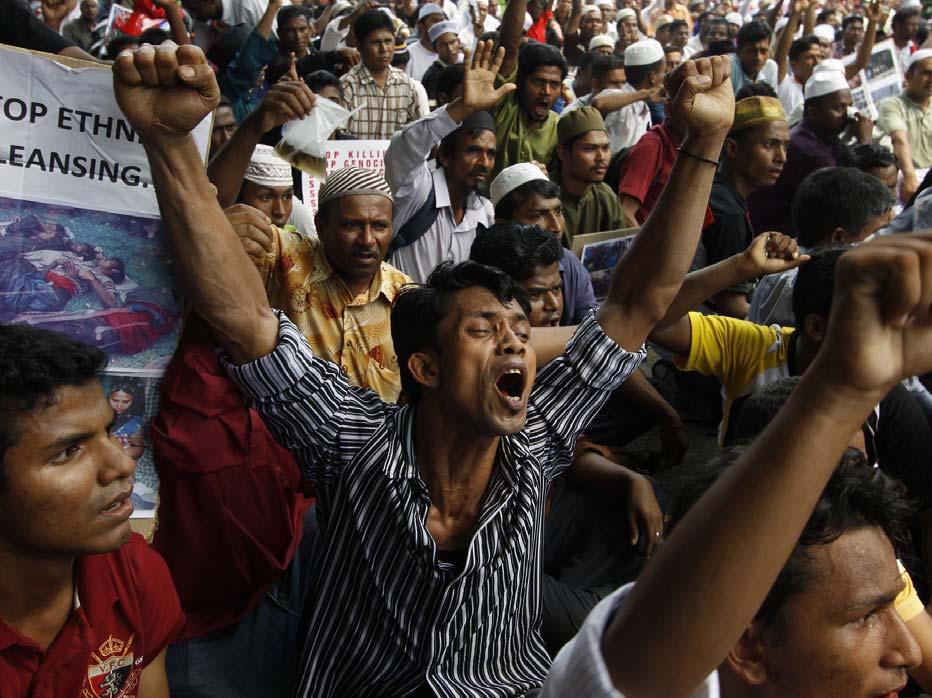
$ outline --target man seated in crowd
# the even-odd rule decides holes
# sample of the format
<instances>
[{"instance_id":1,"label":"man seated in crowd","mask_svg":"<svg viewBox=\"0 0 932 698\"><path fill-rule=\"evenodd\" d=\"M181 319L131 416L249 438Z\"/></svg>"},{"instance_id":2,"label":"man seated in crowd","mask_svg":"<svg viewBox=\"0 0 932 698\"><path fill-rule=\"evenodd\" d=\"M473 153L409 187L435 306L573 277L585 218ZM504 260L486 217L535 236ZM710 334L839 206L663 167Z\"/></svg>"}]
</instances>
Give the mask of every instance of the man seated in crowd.
<instances>
[{"instance_id":1,"label":"man seated in crowd","mask_svg":"<svg viewBox=\"0 0 932 698\"><path fill-rule=\"evenodd\" d=\"M809 173L821 168L836 165L835 154L839 146L839 137L849 126L848 109L853 103L850 89L843 73L835 70L816 71L806 83L803 121L791 130L785 165L775 185L757 190L750 198L750 213L754 228L758 230L774 230L790 234L796 233L788 205L793 199L800 183ZM869 116L859 114L855 123L858 141L863 143L871 141L872 122Z\"/></svg>"},{"instance_id":2,"label":"man seated in crowd","mask_svg":"<svg viewBox=\"0 0 932 698\"><path fill-rule=\"evenodd\" d=\"M736 41L736 51L732 56L732 80L733 88L736 93L748 83L759 82L764 82L777 91L778 86L778 65L770 57L771 30L766 24L759 22L750 22L740 28Z\"/></svg>"},{"instance_id":3,"label":"man seated in crowd","mask_svg":"<svg viewBox=\"0 0 932 698\"><path fill-rule=\"evenodd\" d=\"M840 38L835 44L833 55L834 58L841 59L855 52L858 47L865 39L865 33L863 16L858 14L851 14L844 17L842 21L842 30Z\"/></svg>"},{"instance_id":4,"label":"man seated in crowd","mask_svg":"<svg viewBox=\"0 0 932 698\"><path fill-rule=\"evenodd\" d=\"M894 153L889 149L879 144L870 143L860 144L846 149L840 156L839 165L846 167L854 167L880 180L888 189L896 201L898 194L898 182L899 170Z\"/></svg>"},{"instance_id":5,"label":"man seated in crowd","mask_svg":"<svg viewBox=\"0 0 932 698\"><path fill-rule=\"evenodd\" d=\"M117 694L123 691L139 698L168 698L164 652L185 621L164 561L130 528L135 463L110 431L116 417L98 377L108 360L100 349L77 343L62 335L26 326L1 326L0 331L0 469L2 476L0 495L0 644L0 684L7 695L71 696Z\"/></svg>"},{"instance_id":6,"label":"man seated in crowd","mask_svg":"<svg viewBox=\"0 0 932 698\"><path fill-rule=\"evenodd\" d=\"M219 90L201 51L185 47L159 53L160 72L154 72L154 51L142 49L118 58L114 82L117 101L146 147L177 274L195 311L203 317L227 354L225 366L318 488L321 528L321 573L311 581L305 660L297 694L322 696L427 690L449 696L474 691L520 694L540 687L548 662L539 637L540 536L547 483L570 465L576 438L610 393L638 367L645 335L664 315L683 278L696 243L714 169L706 162L720 150L734 114L727 63L718 58L688 63L669 83L689 132L662 199L620 263L604 306L582 324L562 357L550 362L536 378L525 290L499 271L471 263L440 267L427 285L400 294L392 310L392 331L409 405L387 406L372 393L351 387L340 370L315 356L291 323L267 307L261 283L215 200L189 131L215 106ZM162 76L153 86L142 82L141 74Z\"/></svg>"},{"instance_id":7,"label":"man seated in crowd","mask_svg":"<svg viewBox=\"0 0 932 698\"><path fill-rule=\"evenodd\" d=\"M430 99L437 99L437 83L441 74L446 67L456 64L461 58L460 41L457 33L458 28L455 22L448 21L432 26L428 33L437 52L437 59L425 72L421 81Z\"/></svg>"},{"instance_id":8,"label":"man seated in crowd","mask_svg":"<svg viewBox=\"0 0 932 698\"><path fill-rule=\"evenodd\" d=\"M800 249L805 253L820 248L861 242L888 224L895 201L881 181L870 175L848 167L831 167L818 170L803 180L792 202L792 213ZM749 321L765 326L775 325L793 326L795 322L793 311L793 289L798 269L766 277L758 283L747 317Z\"/></svg>"},{"instance_id":9,"label":"man seated in crowd","mask_svg":"<svg viewBox=\"0 0 932 698\"><path fill-rule=\"evenodd\" d=\"M611 158L607 133L601 115L594 107L581 107L561 117L558 126L558 140L557 157L550 176L560 189L566 237L570 244L575 234L622 229L624 225L621 209L616 194L603 182Z\"/></svg>"},{"instance_id":10,"label":"man seated in crowd","mask_svg":"<svg viewBox=\"0 0 932 698\"><path fill-rule=\"evenodd\" d=\"M694 267L700 268L718 262L742 251L750 245L755 233L748 215L748 197L756 188L774 185L785 163L789 131L784 111L779 101L771 97L748 97L737 102L733 127L722 153L721 164L712 187L709 203L709 217L703 232ZM754 293L754 284L746 281L719 293L707 302L718 314L741 318L747 314L750 296Z\"/></svg>"},{"instance_id":11,"label":"man seated in crowd","mask_svg":"<svg viewBox=\"0 0 932 698\"><path fill-rule=\"evenodd\" d=\"M360 106L362 110L349 119L347 128L360 139L388 139L402 127L422 116L420 103L414 81L407 74L391 66L395 44L393 23L389 16L377 10L369 10L361 15L353 24L353 32L362 61L341 78L344 95L344 106L352 111Z\"/></svg>"},{"instance_id":12,"label":"man seated in crowd","mask_svg":"<svg viewBox=\"0 0 932 698\"><path fill-rule=\"evenodd\" d=\"M912 54L906 62L906 81L904 93L886 98L879 106L878 128L890 137L893 149L903 173L901 199L905 204L916 192L920 179L917 172L932 167L932 111L929 107L932 99L932 49L922 49Z\"/></svg>"},{"instance_id":13,"label":"man seated in crowd","mask_svg":"<svg viewBox=\"0 0 932 698\"><path fill-rule=\"evenodd\" d=\"M868 483L877 479L861 464L862 479L847 480L845 467L832 479L851 438L877 403L904 377L932 370L928 299L932 267L929 237L902 237L856 248L845 255L838 267L834 312L824 334L822 348L781 411L687 514L634 586L624 588L594 609L577 638L557 658L542 696L571 696L584 684L590 696L696 696L799 695L892 696L905 687L908 670L920 663L920 651L893 603L904 587L894 546L901 523L887 530L892 499L868 499Z\"/></svg>"},{"instance_id":14,"label":"man seated in crowd","mask_svg":"<svg viewBox=\"0 0 932 698\"><path fill-rule=\"evenodd\" d=\"M416 27L418 35L417 41L409 44L408 49L410 57L406 70L407 75L418 81L422 80L425 73L437 58L437 53L429 35L431 27L442 22L447 19L440 5L433 3L427 3L420 6L418 10Z\"/></svg>"},{"instance_id":15,"label":"man seated in crowd","mask_svg":"<svg viewBox=\"0 0 932 698\"><path fill-rule=\"evenodd\" d=\"M479 82L490 74L495 75L501 62L493 60L491 42L479 42L474 58L476 69L465 71L463 90L470 97L453 101L403 129L393 137L385 158L387 179L395 196L394 235L390 249L392 263L419 283L423 283L437 265L444 261L460 262L467 259L478 228L490 226L495 218L491 201L480 193L486 189L496 157L495 121L485 109L493 107L515 87L510 84L494 89L491 82ZM432 149L439 141L438 166L432 173L427 163Z\"/></svg>"}]
</instances>

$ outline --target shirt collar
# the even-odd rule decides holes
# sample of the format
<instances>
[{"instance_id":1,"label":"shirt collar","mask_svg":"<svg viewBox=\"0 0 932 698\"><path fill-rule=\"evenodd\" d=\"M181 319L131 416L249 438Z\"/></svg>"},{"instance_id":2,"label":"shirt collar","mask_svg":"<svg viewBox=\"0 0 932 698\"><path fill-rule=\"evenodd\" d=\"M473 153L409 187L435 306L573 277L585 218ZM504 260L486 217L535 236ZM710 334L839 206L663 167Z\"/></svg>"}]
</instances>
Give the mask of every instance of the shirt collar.
<instances>
[{"instance_id":1,"label":"shirt collar","mask_svg":"<svg viewBox=\"0 0 932 698\"><path fill-rule=\"evenodd\" d=\"M315 284L321 283L333 277L342 287L347 304L351 303L357 299L350 297L350 292L343 281L330 264L323 249L323 244L318 242L314 250L312 261L313 269L308 277L308 282ZM383 260L369 287L367 303L376 301L379 295L384 296L389 303L393 303L398 291L397 286L392 283L391 274L387 273L391 268Z\"/></svg>"},{"instance_id":2,"label":"shirt collar","mask_svg":"<svg viewBox=\"0 0 932 698\"><path fill-rule=\"evenodd\" d=\"M372 74L364 64L360 63L358 66L358 78L360 83L365 84L374 84L378 86ZM401 72L389 65L388 69L388 73L385 85L386 88L400 81Z\"/></svg>"},{"instance_id":3,"label":"shirt collar","mask_svg":"<svg viewBox=\"0 0 932 698\"><path fill-rule=\"evenodd\" d=\"M434 187L435 201L435 207L439 209L451 206L449 190L445 175L445 168L440 165L432 174ZM466 201L467 217L470 211L474 211L483 209L483 202L481 197L475 192L470 192L467 197Z\"/></svg>"}]
</instances>

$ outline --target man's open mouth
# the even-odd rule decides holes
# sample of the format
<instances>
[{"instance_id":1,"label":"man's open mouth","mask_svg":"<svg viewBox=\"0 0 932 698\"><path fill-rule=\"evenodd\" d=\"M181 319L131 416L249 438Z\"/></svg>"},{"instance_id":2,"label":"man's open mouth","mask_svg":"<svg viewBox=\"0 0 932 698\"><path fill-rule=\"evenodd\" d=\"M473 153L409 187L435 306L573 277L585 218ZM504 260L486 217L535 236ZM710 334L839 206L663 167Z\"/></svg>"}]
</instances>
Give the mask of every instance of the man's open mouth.
<instances>
[{"instance_id":1,"label":"man's open mouth","mask_svg":"<svg viewBox=\"0 0 932 698\"><path fill-rule=\"evenodd\" d=\"M520 403L523 397L525 382L524 372L519 368L513 367L507 369L501 374L496 382L496 387L503 398L509 402L516 404Z\"/></svg>"}]
</instances>

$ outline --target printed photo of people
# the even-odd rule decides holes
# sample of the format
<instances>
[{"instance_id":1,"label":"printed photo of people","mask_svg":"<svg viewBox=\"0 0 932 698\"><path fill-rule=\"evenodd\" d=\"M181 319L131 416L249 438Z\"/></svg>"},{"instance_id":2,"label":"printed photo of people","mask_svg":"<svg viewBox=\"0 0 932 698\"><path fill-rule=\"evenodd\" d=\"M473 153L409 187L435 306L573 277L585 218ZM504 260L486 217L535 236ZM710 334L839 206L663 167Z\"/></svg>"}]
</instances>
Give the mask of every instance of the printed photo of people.
<instances>
[{"instance_id":1,"label":"printed photo of people","mask_svg":"<svg viewBox=\"0 0 932 698\"><path fill-rule=\"evenodd\" d=\"M63 333L79 341L99 347L108 354L111 368L162 370L176 347L181 305L174 290L157 220L0 197L0 323L26 324Z\"/></svg>"},{"instance_id":2,"label":"printed photo of people","mask_svg":"<svg viewBox=\"0 0 932 698\"><path fill-rule=\"evenodd\" d=\"M149 422L158 410L159 378L143 378L118 374L105 374L100 378L107 398L114 412L113 436L117 438L126 453L136 461L135 481L132 498L135 518L146 518L154 516L157 503L158 480L155 471L149 432Z\"/></svg>"}]
</instances>

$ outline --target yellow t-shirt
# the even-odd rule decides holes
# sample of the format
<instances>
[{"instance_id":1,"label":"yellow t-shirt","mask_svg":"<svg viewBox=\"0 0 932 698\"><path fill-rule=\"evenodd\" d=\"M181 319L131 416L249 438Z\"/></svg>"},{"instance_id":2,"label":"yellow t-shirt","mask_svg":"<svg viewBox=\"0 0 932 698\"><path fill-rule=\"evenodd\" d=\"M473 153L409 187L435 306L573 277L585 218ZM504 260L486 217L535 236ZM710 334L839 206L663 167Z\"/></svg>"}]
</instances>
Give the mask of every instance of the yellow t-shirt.
<instances>
[{"instance_id":1,"label":"yellow t-shirt","mask_svg":"<svg viewBox=\"0 0 932 698\"><path fill-rule=\"evenodd\" d=\"M759 387L790 375L788 365L789 339L796 330L775 325L768 327L739 319L691 312L688 316L691 327L691 343L688 357L676 357L677 368L716 377L723 384L723 421L719 431L719 443L723 442L735 401L752 393Z\"/></svg>"},{"instance_id":2,"label":"yellow t-shirt","mask_svg":"<svg viewBox=\"0 0 932 698\"><path fill-rule=\"evenodd\" d=\"M897 560L898 567L905 585L903 589L896 598L894 604L896 611L904 622L908 622L924 611L924 607L916 591L909 574L899 560Z\"/></svg>"}]
</instances>

